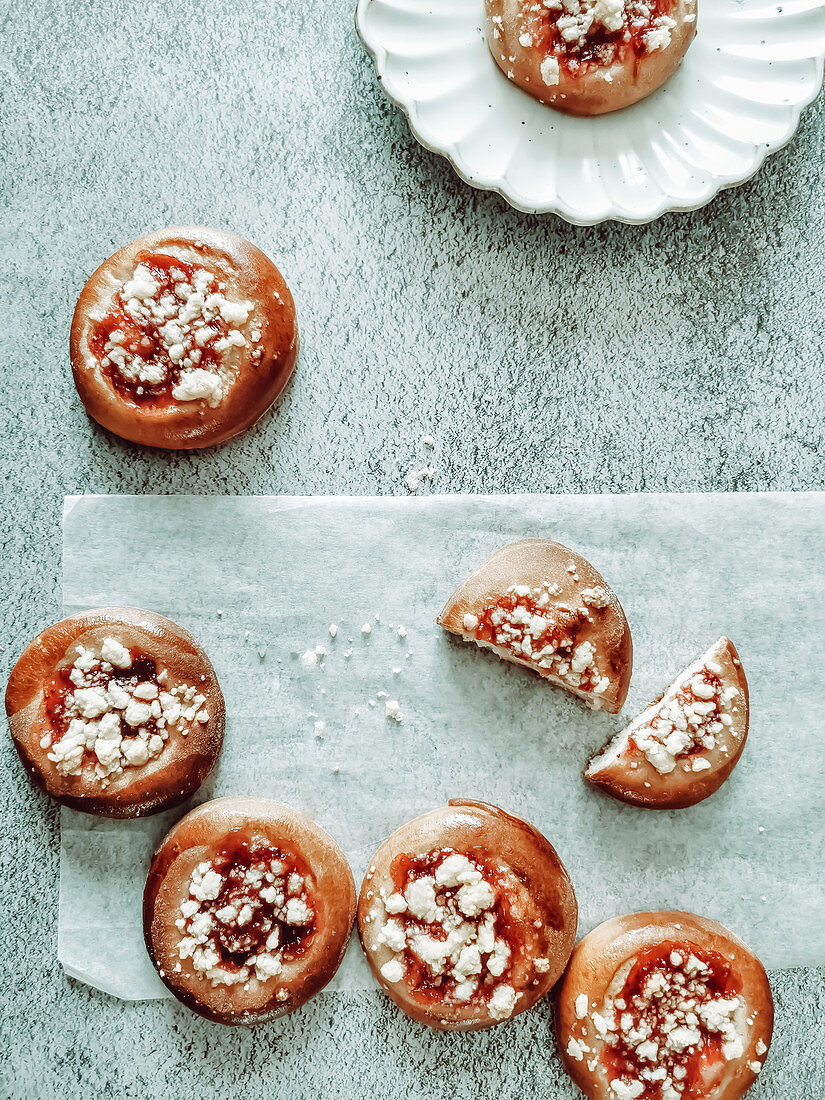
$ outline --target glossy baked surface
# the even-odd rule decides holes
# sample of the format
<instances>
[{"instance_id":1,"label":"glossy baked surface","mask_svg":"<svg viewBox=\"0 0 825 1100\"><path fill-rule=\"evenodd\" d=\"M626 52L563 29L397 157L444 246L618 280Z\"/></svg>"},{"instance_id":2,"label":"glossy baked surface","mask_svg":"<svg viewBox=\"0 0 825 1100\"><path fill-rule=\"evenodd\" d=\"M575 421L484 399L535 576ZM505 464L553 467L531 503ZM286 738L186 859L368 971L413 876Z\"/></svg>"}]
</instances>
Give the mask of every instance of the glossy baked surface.
<instances>
[{"instance_id":1,"label":"glossy baked surface","mask_svg":"<svg viewBox=\"0 0 825 1100\"><path fill-rule=\"evenodd\" d=\"M773 996L763 966L747 944L714 920L679 911L656 911L617 916L595 928L577 946L555 995L557 1043L567 1072L590 1100L632 1100L660 1095L663 1090L706 1100L740 1100L763 1071L771 1043L774 1018Z\"/></svg>"},{"instance_id":2,"label":"glossy baked surface","mask_svg":"<svg viewBox=\"0 0 825 1100\"><path fill-rule=\"evenodd\" d=\"M491 54L504 75L525 92L558 111L587 118L621 110L652 94L672 77L695 36L697 13L696 0L663 0L635 5L633 0L594 9L602 18L595 19L588 8L568 0L570 12L557 0L558 7L536 6L533 0L485 0L485 34Z\"/></svg>"},{"instance_id":3,"label":"glossy baked surface","mask_svg":"<svg viewBox=\"0 0 825 1100\"><path fill-rule=\"evenodd\" d=\"M126 245L102 262L86 282L75 307L70 336L70 357L75 386L90 416L114 433L133 442L170 449L197 449L220 443L252 426L279 396L295 367L299 343L294 304L289 288L271 259L249 241L222 230L197 225L155 230Z\"/></svg>"},{"instance_id":4,"label":"glossy baked surface","mask_svg":"<svg viewBox=\"0 0 825 1100\"><path fill-rule=\"evenodd\" d=\"M199 788L219 758L224 732L225 704L214 669L204 650L183 627L153 612L129 607L105 607L71 616L42 630L25 648L11 672L4 699L13 743L28 774L54 798L72 808L109 817L140 817L180 804Z\"/></svg>"},{"instance_id":5,"label":"glossy baked surface","mask_svg":"<svg viewBox=\"0 0 825 1100\"><path fill-rule=\"evenodd\" d=\"M338 844L316 823L284 803L253 797L226 797L199 805L172 828L153 856L144 892L143 915L146 947L161 979L182 1003L204 1017L223 1024L253 1024L283 1016L298 1009L329 982L343 959L355 915L355 887L348 863Z\"/></svg>"},{"instance_id":6,"label":"glossy baked surface","mask_svg":"<svg viewBox=\"0 0 825 1100\"><path fill-rule=\"evenodd\" d=\"M578 910L573 887L565 869L549 841L528 822L488 803L458 798L403 825L386 840L372 857L361 887L358 910L359 936L372 972L387 994L413 1019L440 1030L471 1030L493 1027L532 1007L549 991L565 967L575 938Z\"/></svg>"},{"instance_id":7,"label":"glossy baked surface","mask_svg":"<svg viewBox=\"0 0 825 1100\"><path fill-rule=\"evenodd\" d=\"M458 585L439 615L437 622L451 633L457 633L471 643L493 650L499 657L528 667L552 683L580 697L590 709L619 713L627 694L632 673L633 655L631 631L617 595L593 565L576 551L555 541L530 538L508 544L492 554Z\"/></svg>"}]
</instances>

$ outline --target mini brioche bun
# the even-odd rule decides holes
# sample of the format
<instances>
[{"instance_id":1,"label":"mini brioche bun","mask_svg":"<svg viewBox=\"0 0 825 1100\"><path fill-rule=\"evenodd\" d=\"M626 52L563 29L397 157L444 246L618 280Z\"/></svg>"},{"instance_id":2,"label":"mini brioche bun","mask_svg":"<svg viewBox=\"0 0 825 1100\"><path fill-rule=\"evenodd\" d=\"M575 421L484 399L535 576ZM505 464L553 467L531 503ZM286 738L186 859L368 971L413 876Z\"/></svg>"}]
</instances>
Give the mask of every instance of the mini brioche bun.
<instances>
[{"instance_id":1,"label":"mini brioche bun","mask_svg":"<svg viewBox=\"0 0 825 1100\"><path fill-rule=\"evenodd\" d=\"M6 707L12 739L27 772L52 798L79 811L110 817L132 818L156 813L183 802L201 786L218 759L223 742L225 705L214 669L204 650L184 628L153 612L127 607L104 607L74 615L45 629L26 647L12 670L6 693ZM194 722L185 737L173 731L160 754L141 766L127 766L104 787L95 775L93 762L87 759L79 775L62 775L39 743L47 727L44 690L60 669L73 664L79 644L87 648L99 646L106 637L113 637L127 648L140 648L170 675L169 687L180 682L196 688L205 698L206 722Z\"/></svg>"},{"instance_id":2,"label":"mini brioche bun","mask_svg":"<svg viewBox=\"0 0 825 1100\"><path fill-rule=\"evenodd\" d=\"M774 1013L772 996L766 973L760 961L745 943L719 923L693 914L675 911L637 912L610 919L597 927L577 944L555 996L556 1035L560 1053L568 1074L590 1100L616 1100L600 1057L606 1046L592 1019L593 1011L599 1012L613 980L622 967L648 948L671 943L721 956L739 982L749 1023L742 1056L726 1063L716 1085L707 1095L707 1100L740 1100L759 1074L751 1065L763 1065L771 1041ZM581 1060L567 1052L571 1039L586 1045L589 1050ZM583 994L587 995L588 1013L579 1019L575 1002Z\"/></svg>"},{"instance_id":3,"label":"mini brioche bun","mask_svg":"<svg viewBox=\"0 0 825 1100\"><path fill-rule=\"evenodd\" d=\"M378 937L388 918L383 899L395 891L392 873L393 861L400 855L423 856L446 847L464 855L482 850L493 865L498 862L508 866L525 887L541 915L542 928L531 931L536 943L513 963L513 973L508 979L518 995L513 1017L528 1009L548 993L563 971L575 941L578 911L574 890L563 864L549 841L526 821L487 803L453 798L447 805L406 823L383 842L372 859L361 888L358 909L359 936L373 975L392 1000L412 1019L439 1030L469 1031L490 1027L500 1022L483 1003L458 1004L436 999L419 999L406 981L387 982L380 969L393 958L393 952ZM549 968L540 972L533 966L536 958L547 959Z\"/></svg>"},{"instance_id":4,"label":"mini brioche bun","mask_svg":"<svg viewBox=\"0 0 825 1100\"><path fill-rule=\"evenodd\" d=\"M485 0L487 39L491 53L497 65L520 88L543 103L566 113L582 116L594 116L618 110L636 103L661 87L676 71L696 33L697 0L675 0L672 10L664 12L677 23L670 31L671 40L665 48L638 54L629 43L613 63L608 66L586 61L575 74L562 61L559 67L558 84L547 85L540 70L546 55L535 45L523 46L519 40L523 30L523 15L527 4L522 0Z\"/></svg>"},{"instance_id":5,"label":"mini brioche bun","mask_svg":"<svg viewBox=\"0 0 825 1100\"><path fill-rule=\"evenodd\" d=\"M491 648L504 659L531 669L554 684L583 699L594 708L613 713L620 711L626 697L632 672L632 641L627 619L616 595L598 571L580 554L557 542L539 539L526 539L505 546L487 559L457 588L445 605L436 622L448 631L475 642L475 636L464 628L464 614L480 615L484 609L505 595L512 585L529 585L532 589L549 581L557 583L562 592L552 600L570 610L583 609L592 617L592 622L584 622L576 642L591 641L595 647L600 673L609 677L611 685L600 695L574 688L532 662L515 656L503 648L479 643L484 648ZM582 590L604 588L607 601L603 608L587 606L581 598Z\"/></svg>"},{"instance_id":6,"label":"mini brioche bun","mask_svg":"<svg viewBox=\"0 0 825 1100\"><path fill-rule=\"evenodd\" d=\"M195 449L221 443L252 426L282 392L295 366L299 344L295 310L291 293L278 269L262 251L244 239L221 230L202 227L175 227L147 234L120 249L99 266L86 283L77 302L70 333L70 356L75 385L89 415L106 429L131 442L167 449ZM144 251L172 255L186 262L207 268L226 284L226 292L234 300L250 300L254 307L242 331L248 334L254 327L262 332L259 342L230 350L238 372L227 394L214 409L203 400L175 402L157 409L137 404L114 389L89 344L95 325L109 313L114 293L133 275L137 255ZM252 358L255 351L260 351L260 359Z\"/></svg>"},{"instance_id":7,"label":"mini brioche bun","mask_svg":"<svg viewBox=\"0 0 825 1100\"><path fill-rule=\"evenodd\" d=\"M333 838L314 822L288 805L258 797L229 797L206 802L189 813L168 833L153 857L144 893L143 914L145 943L151 959L162 981L183 1004L207 1019L226 1024L250 1024L270 1020L295 1011L329 983L341 963L353 925L356 899L354 879L345 855ZM294 959L284 961L281 973L263 982L214 985L194 970L191 958L181 959L176 948L183 934L176 926L181 904L188 899L191 873L200 862L213 860L230 833L238 830L286 853L297 855L307 866L307 890L314 913L314 928L303 951Z\"/></svg>"}]
</instances>

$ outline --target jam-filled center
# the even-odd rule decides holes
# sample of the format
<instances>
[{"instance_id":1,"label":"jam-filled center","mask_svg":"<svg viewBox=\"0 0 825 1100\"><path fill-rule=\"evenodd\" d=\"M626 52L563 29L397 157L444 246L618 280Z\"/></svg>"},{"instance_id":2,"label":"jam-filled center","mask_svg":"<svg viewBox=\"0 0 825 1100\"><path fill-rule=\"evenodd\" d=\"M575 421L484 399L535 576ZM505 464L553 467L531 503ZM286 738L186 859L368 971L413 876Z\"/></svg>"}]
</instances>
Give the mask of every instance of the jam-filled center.
<instances>
[{"instance_id":1,"label":"jam-filled center","mask_svg":"<svg viewBox=\"0 0 825 1100\"><path fill-rule=\"evenodd\" d=\"M207 722L206 697L189 684L169 682L169 675L150 654L136 647L127 648L114 637L106 637L98 647L77 646L77 653L72 663L61 666L44 688L44 711L40 746L61 775L80 775L86 765L90 765L85 774L105 787L129 767L141 767L162 753L172 730L186 737L194 722Z\"/></svg>"},{"instance_id":2,"label":"jam-filled center","mask_svg":"<svg viewBox=\"0 0 825 1100\"><path fill-rule=\"evenodd\" d=\"M538 669L562 679L568 686L586 693L602 694L609 686L609 678L598 671L596 648L591 640L580 640L581 632L592 619L592 612L581 608L570 609L552 602L561 592L558 585L548 584L543 586L514 585L499 599L487 605L478 615L469 613L464 616L463 627L477 641L504 649L520 660L528 662Z\"/></svg>"},{"instance_id":3,"label":"jam-filled center","mask_svg":"<svg viewBox=\"0 0 825 1100\"><path fill-rule=\"evenodd\" d=\"M539 4L525 5L523 45L535 46L546 57L555 62L555 73L562 65L569 73L576 73L581 67L604 66L668 48L676 21L672 18L673 0L544 0ZM543 72L547 84L557 83Z\"/></svg>"},{"instance_id":4,"label":"jam-filled center","mask_svg":"<svg viewBox=\"0 0 825 1100\"><path fill-rule=\"evenodd\" d=\"M214 857L197 865L190 878L187 898L182 902L176 925L182 935L177 946L180 959L191 959L195 973L217 985L244 984L278 977L285 961L297 959L306 951L316 928L316 910L311 896L308 867L299 855L255 838L240 829L230 833Z\"/></svg>"},{"instance_id":5,"label":"jam-filled center","mask_svg":"<svg viewBox=\"0 0 825 1100\"><path fill-rule=\"evenodd\" d=\"M139 252L132 276L114 293L108 314L93 325L88 344L110 383L118 393L141 407L162 408L181 402L203 400L215 408L226 395L236 373L229 357L230 349L248 346L244 329L254 303L230 301L225 294L225 284L210 270L163 253ZM260 339L260 331L254 327L249 336L254 344Z\"/></svg>"},{"instance_id":6,"label":"jam-filled center","mask_svg":"<svg viewBox=\"0 0 825 1100\"><path fill-rule=\"evenodd\" d=\"M687 944L673 943L657 944L638 954L611 1006L593 1018L606 1043L602 1059L615 1093L639 1100L701 1100L714 1085L725 1063L743 1055L744 1045L740 1029L744 1024L744 1003L740 994L741 984L723 956Z\"/></svg>"},{"instance_id":7,"label":"jam-filled center","mask_svg":"<svg viewBox=\"0 0 825 1100\"><path fill-rule=\"evenodd\" d=\"M725 686L721 678L722 666L713 662L695 668L688 676L669 689L658 708L644 725L636 726L628 739L628 748L643 753L660 774L670 774L679 761L685 761L685 768L700 772L712 766L704 759L707 752L716 748L725 732L733 725L733 714L739 689L733 685Z\"/></svg>"},{"instance_id":8,"label":"jam-filled center","mask_svg":"<svg viewBox=\"0 0 825 1100\"><path fill-rule=\"evenodd\" d=\"M511 982L513 970L523 952L526 936L522 922L514 912L507 871L492 864L479 849L464 854L447 847L422 855L401 854L390 866L394 892L383 899L387 919L377 939L393 951L393 958L382 967L382 975L390 982L403 980L415 997L422 1002L484 1003L495 1018L505 1018L513 1013L518 995Z\"/></svg>"}]
</instances>

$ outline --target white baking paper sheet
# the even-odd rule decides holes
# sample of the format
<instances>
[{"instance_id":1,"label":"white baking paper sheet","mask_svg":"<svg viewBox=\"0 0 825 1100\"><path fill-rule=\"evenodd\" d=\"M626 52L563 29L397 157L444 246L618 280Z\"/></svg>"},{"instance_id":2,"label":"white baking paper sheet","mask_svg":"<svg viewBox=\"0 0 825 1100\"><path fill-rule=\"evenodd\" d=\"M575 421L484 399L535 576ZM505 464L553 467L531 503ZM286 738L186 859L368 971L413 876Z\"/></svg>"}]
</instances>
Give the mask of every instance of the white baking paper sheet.
<instances>
[{"instance_id":1,"label":"white baking paper sheet","mask_svg":"<svg viewBox=\"0 0 825 1100\"><path fill-rule=\"evenodd\" d=\"M458 795L490 800L531 820L551 839L570 872L580 904L580 935L608 916L645 908L677 907L714 917L748 940L770 967L825 964L825 755L822 744L825 661L825 495L807 494L363 498L82 497L66 499L64 519L64 613L105 604L128 604L162 612L184 625L203 643L216 668L228 704L225 746L217 771L196 798L249 793L283 800L309 813L339 840L359 881L372 851L399 824ZM453 587L498 546L525 536L553 537L583 552L615 587L631 624L635 654L633 678L624 716L598 715L530 673L444 635L434 620ZM625 806L585 786L580 774L591 755L699 652L725 632L736 641L751 687L751 732L744 756L729 782L707 802L691 809L659 813ZM62 810L59 958L68 974L125 999L164 997L143 947L139 903L152 847L183 810L136 823L108 821ZM333 988L365 988L373 984L355 942ZM299 656L319 644L328 652L318 668L307 671ZM385 717L386 698L400 702L403 724ZM325 722L324 737L315 736L315 721Z\"/></svg>"}]
</instances>

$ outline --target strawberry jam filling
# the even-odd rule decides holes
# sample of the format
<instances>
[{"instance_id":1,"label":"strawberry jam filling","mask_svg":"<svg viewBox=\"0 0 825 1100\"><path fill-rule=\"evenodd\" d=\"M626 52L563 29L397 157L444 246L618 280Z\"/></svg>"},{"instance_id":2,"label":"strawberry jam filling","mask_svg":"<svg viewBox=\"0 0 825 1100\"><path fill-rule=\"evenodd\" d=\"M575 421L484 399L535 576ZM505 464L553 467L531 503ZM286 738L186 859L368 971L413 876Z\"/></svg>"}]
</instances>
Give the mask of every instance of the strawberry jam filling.
<instances>
[{"instance_id":1,"label":"strawberry jam filling","mask_svg":"<svg viewBox=\"0 0 825 1100\"><path fill-rule=\"evenodd\" d=\"M580 640L581 633L592 617L588 611L552 605L552 599L559 591L558 586L549 585L542 587L514 586L496 601L486 606L478 615L468 614L464 616L464 629L472 634L476 641L508 650L514 657L563 680L566 685L584 693L601 694L609 685L609 678L601 675L597 667L595 646L588 640Z\"/></svg>"},{"instance_id":2,"label":"strawberry jam filling","mask_svg":"<svg viewBox=\"0 0 825 1100\"><path fill-rule=\"evenodd\" d=\"M718 747L722 736L733 724L733 702L739 694L738 687L724 687L720 674L721 666L715 665L715 670L706 665L695 669L669 689L648 721L634 728L627 741L628 752L643 754L662 775L672 772L679 761L687 770L702 771L711 766L704 759L707 752Z\"/></svg>"},{"instance_id":3,"label":"strawberry jam filling","mask_svg":"<svg viewBox=\"0 0 825 1100\"><path fill-rule=\"evenodd\" d=\"M394 957L380 969L383 977L390 982L403 981L415 998L422 1003L484 1004L495 1019L503 1019L512 1014L519 995L511 983L514 968L538 938L535 925L543 925L524 888L509 868L495 866L485 851L471 848L466 853L443 847L423 855L400 854L391 865L392 894L384 899L387 919L377 939L391 949ZM526 896L519 913L515 911L514 888ZM525 926L529 915L531 930Z\"/></svg>"},{"instance_id":4,"label":"strawberry jam filling","mask_svg":"<svg viewBox=\"0 0 825 1100\"><path fill-rule=\"evenodd\" d=\"M643 55L669 46L671 29L675 24L671 14L675 5L673 0L545 0L545 2L526 5L524 21L525 39L545 57L552 58L570 74L633 59L637 62Z\"/></svg>"},{"instance_id":5,"label":"strawberry jam filling","mask_svg":"<svg viewBox=\"0 0 825 1100\"><path fill-rule=\"evenodd\" d=\"M47 729L50 733L52 746L66 734L72 719L74 695L78 689L72 678L73 666L62 666L46 686L44 693ZM124 668L111 667L109 672L100 668L87 671L84 676L85 686L99 688L105 691L113 681L125 687L136 687L138 683L151 683L160 687L156 678L157 668L156 663L149 655L132 648L129 652L129 665ZM156 722L151 716L145 724L156 732Z\"/></svg>"},{"instance_id":6,"label":"strawberry jam filling","mask_svg":"<svg viewBox=\"0 0 825 1100\"><path fill-rule=\"evenodd\" d=\"M231 380L225 357L229 348L246 346L246 338L240 331L253 307L252 302L230 302L224 295L224 284L205 267L183 261L171 255L142 251L137 256L133 275L115 292L107 315L93 325L88 344L108 381L118 394L145 409L162 409L182 401L205 400L213 407L220 403ZM260 337L260 331L254 330L253 341Z\"/></svg>"},{"instance_id":7,"label":"strawberry jam filling","mask_svg":"<svg viewBox=\"0 0 825 1100\"><path fill-rule=\"evenodd\" d=\"M721 956L684 943L670 942L651 946L636 956L611 1007L594 1020L604 1034L606 1044L601 1058L614 1094L640 1100L700 1100L708 1095L727 1060L741 1056L744 1048L738 1029L744 1010L740 984L727 961Z\"/></svg>"},{"instance_id":8,"label":"strawberry jam filling","mask_svg":"<svg viewBox=\"0 0 825 1100\"><path fill-rule=\"evenodd\" d=\"M309 868L299 855L250 836L245 830L231 831L211 860L200 863L191 874L188 896L181 906L177 926L182 935L177 948L180 959L191 959L195 972L217 985L266 981L279 975L285 962L297 960L306 952L316 930L316 912L308 890Z\"/></svg>"},{"instance_id":9,"label":"strawberry jam filling","mask_svg":"<svg viewBox=\"0 0 825 1100\"><path fill-rule=\"evenodd\" d=\"M78 643L73 663L61 666L44 686L43 722L39 744L61 775L80 775L88 763L87 777L99 780L104 786L123 774L125 768L144 765L161 754L172 729L187 737L193 722L207 722L206 697L188 684L170 683L167 671L158 669L155 658L138 648L126 648L114 637L105 637L100 645L90 649Z\"/></svg>"},{"instance_id":10,"label":"strawberry jam filling","mask_svg":"<svg viewBox=\"0 0 825 1100\"><path fill-rule=\"evenodd\" d=\"M571 655L576 643L576 639L586 620L583 611L560 608L553 611L552 617L548 617L547 609L538 605L536 600L529 597L521 597L510 592L493 604L486 607L480 616L476 636L480 639L497 645L501 624L528 615L532 623L538 621L540 627L529 631L531 639L530 655L547 647L557 653Z\"/></svg>"}]
</instances>

